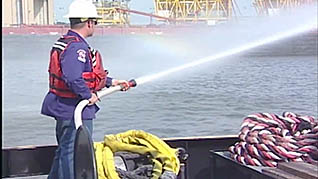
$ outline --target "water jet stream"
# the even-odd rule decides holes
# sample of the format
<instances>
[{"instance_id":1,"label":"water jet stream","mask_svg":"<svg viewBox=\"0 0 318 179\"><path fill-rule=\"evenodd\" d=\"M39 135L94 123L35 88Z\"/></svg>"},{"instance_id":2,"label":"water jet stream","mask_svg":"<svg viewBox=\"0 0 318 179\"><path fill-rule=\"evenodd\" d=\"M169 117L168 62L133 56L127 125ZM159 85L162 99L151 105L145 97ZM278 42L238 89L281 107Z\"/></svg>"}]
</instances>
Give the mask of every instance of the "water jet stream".
<instances>
[{"instance_id":1,"label":"water jet stream","mask_svg":"<svg viewBox=\"0 0 318 179\"><path fill-rule=\"evenodd\" d=\"M235 48L230 49L213 55L202 58L189 63L160 72L156 74L140 77L136 79L135 80L138 85L140 85L168 75L172 73L176 72L205 63L222 58L243 52L260 46L274 42L280 40L290 37L316 29L317 29L317 17L312 19L308 22L304 24L302 24L294 28L286 30L282 32L275 33L266 37L265 38L256 40Z\"/></svg>"}]
</instances>

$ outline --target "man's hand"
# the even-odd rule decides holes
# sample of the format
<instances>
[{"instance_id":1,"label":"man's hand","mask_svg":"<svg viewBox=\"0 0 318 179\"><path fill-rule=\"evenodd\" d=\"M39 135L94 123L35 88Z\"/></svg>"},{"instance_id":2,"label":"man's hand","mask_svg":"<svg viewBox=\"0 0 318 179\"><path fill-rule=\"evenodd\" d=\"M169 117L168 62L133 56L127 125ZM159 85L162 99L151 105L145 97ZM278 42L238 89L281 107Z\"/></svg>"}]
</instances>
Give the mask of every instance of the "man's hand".
<instances>
[{"instance_id":1,"label":"man's hand","mask_svg":"<svg viewBox=\"0 0 318 179\"><path fill-rule=\"evenodd\" d=\"M95 93L91 93L92 95L90 99L87 100L89 100L89 104L87 105L93 105L94 104L99 100L96 94Z\"/></svg>"},{"instance_id":2,"label":"man's hand","mask_svg":"<svg viewBox=\"0 0 318 179\"><path fill-rule=\"evenodd\" d=\"M112 82L112 86L114 86L121 85L122 87L121 91L122 90L123 91L127 91L130 87L129 82L125 80L119 80L113 79Z\"/></svg>"}]
</instances>

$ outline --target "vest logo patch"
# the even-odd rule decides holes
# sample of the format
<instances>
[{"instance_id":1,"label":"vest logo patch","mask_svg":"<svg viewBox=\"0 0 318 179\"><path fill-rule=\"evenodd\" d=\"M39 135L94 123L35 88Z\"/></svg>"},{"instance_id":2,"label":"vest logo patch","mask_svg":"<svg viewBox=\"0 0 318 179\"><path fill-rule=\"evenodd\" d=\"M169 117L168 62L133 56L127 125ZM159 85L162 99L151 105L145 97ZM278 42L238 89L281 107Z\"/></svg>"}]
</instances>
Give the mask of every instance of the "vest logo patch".
<instances>
[{"instance_id":1,"label":"vest logo patch","mask_svg":"<svg viewBox=\"0 0 318 179\"><path fill-rule=\"evenodd\" d=\"M77 51L78 55L77 59L82 62L85 63L86 61L86 57L85 59L86 55L86 51L82 49L80 49Z\"/></svg>"}]
</instances>

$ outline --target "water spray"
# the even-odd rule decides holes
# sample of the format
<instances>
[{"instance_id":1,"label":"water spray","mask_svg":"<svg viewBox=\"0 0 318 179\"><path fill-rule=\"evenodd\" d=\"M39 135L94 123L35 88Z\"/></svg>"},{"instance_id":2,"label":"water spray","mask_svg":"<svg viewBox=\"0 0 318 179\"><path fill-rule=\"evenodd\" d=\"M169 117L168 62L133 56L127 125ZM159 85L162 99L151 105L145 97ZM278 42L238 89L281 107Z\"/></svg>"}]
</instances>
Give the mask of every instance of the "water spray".
<instances>
[{"instance_id":1,"label":"water spray","mask_svg":"<svg viewBox=\"0 0 318 179\"><path fill-rule=\"evenodd\" d=\"M317 28L317 22L313 22L304 25L300 27L289 30L288 31L275 34L263 39L254 41L246 44L242 46L228 50L225 51L217 54L202 58L186 64L176 67L157 73L158 74L149 75L135 79L135 80L139 86L140 85L168 75L172 73L176 72L192 67L196 66L222 58L243 52L260 46L274 42L280 40L300 34L311 30Z\"/></svg>"},{"instance_id":2,"label":"water spray","mask_svg":"<svg viewBox=\"0 0 318 179\"><path fill-rule=\"evenodd\" d=\"M256 24L254 30L260 30L257 28L264 28L264 24L267 26L272 26L274 30L277 24L283 25L283 29L279 31L275 30L270 34L267 35L268 31L263 31L265 36L257 39L248 41L245 43L229 49L220 52L213 55L198 59L192 62L163 71L156 74L144 76L136 79L137 84L140 85L171 74L185 69L203 64L209 62L243 52L247 51L251 49L290 37L313 30L317 29L317 6L312 7L310 6L308 7L304 7L301 9L296 10L292 12L286 11L287 12L282 11L279 16L275 16L267 17L266 21L256 21L260 24ZM247 40L250 35L244 31L246 29L241 29L242 32L237 35L245 35L240 38L243 38L246 34ZM280 17L283 19L278 19L279 21L274 20ZM313 5L317 5L315 2Z\"/></svg>"}]
</instances>

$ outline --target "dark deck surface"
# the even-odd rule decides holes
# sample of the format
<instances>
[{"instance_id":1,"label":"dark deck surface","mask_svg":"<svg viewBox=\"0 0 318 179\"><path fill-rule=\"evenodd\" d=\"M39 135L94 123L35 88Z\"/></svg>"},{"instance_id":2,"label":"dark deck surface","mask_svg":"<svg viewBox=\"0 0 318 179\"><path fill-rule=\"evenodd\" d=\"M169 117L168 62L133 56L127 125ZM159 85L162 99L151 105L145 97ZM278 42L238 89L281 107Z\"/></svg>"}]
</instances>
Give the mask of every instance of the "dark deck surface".
<instances>
[{"instance_id":1,"label":"dark deck surface","mask_svg":"<svg viewBox=\"0 0 318 179\"><path fill-rule=\"evenodd\" d=\"M188 159L184 162L185 166L184 177L186 179L206 179L210 177L210 165L209 150L226 150L229 146L234 144L238 140L237 136L207 136L203 137L174 138L163 139L171 146L175 148L179 147L183 147L189 155ZM11 148L2 149L2 178L24 176L32 176L47 175L50 169L56 148L56 145L50 145L46 146L27 146Z\"/></svg>"},{"instance_id":2,"label":"dark deck surface","mask_svg":"<svg viewBox=\"0 0 318 179\"><path fill-rule=\"evenodd\" d=\"M297 162L279 163L278 168L262 167L246 166L236 162L230 156L230 154L227 150L229 146L234 144L238 140L236 136L209 136L204 137L178 138L168 138L163 140L171 146L175 148L179 147L183 147L189 155L188 159L184 163L184 172L179 172L184 175L177 178L180 179L233 179L284 179L318 179L318 167L310 164ZM26 146L2 149L2 178L25 177L37 179L45 178L50 169L56 146L54 145L50 145L46 146Z\"/></svg>"},{"instance_id":3,"label":"dark deck surface","mask_svg":"<svg viewBox=\"0 0 318 179\"><path fill-rule=\"evenodd\" d=\"M210 151L211 155L211 162L210 167L211 165L211 179L221 178L228 179L234 179L238 178L247 179L318 179L318 166L303 162L284 162L278 163L277 168L271 167L267 167L249 166L243 165L233 160L230 156L230 152L226 151Z\"/></svg>"},{"instance_id":4,"label":"dark deck surface","mask_svg":"<svg viewBox=\"0 0 318 179\"><path fill-rule=\"evenodd\" d=\"M274 178L281 179L285 178L302 179L318 179L318 166L313 165L308 163L300 162L290 162L286 163L279 163L277 167L278 168L273 168L263 169L263 172L270 176L271 176Z\"/></svg>"},{"instance_id":5,"label":"dark deck surface","mask_svg":"<svg viewBox=\"0 0 318 179\"><path fill-rule=\"evenodd\" d=\"M263 167L247 166L239 163L233 160L230 156L230 152L226 151L215 151L211 150L210 153L210 158L211 158L210 162L211 172L210 179L273 179L273 178L263 173L262 170L270 167Z\"/></svg>"}]
</instances>

